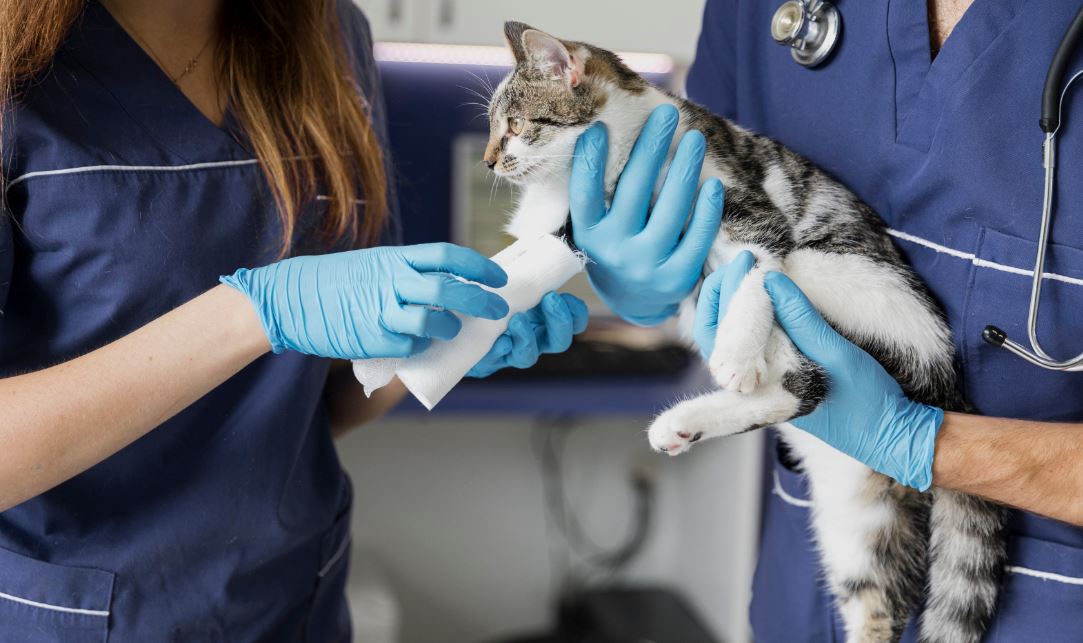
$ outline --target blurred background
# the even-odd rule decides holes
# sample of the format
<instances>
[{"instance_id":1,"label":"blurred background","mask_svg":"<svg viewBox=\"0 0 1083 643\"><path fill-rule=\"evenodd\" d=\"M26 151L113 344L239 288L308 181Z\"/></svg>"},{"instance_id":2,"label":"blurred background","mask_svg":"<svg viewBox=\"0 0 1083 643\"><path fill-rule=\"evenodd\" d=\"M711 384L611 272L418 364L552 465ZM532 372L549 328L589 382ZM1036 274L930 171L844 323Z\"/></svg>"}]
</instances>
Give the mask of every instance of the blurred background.
<instances>
[{"instance_id":1,"label":"blurred background","mask_svg":"<svg viewBox=\"0 0 1083 643\"><path fill-rule=\"evenodd\" d=\"M614 319L581 278L568 287L591 306L591 328L567 354L545 357L534 369L500 374L486 381L463 381L431 414L409 399L384 420L347 434L338 445L355 490L350 597L358 643L531 643L575 641L606 643L696 643L749 641L746 612L758 538L763 456L762 431L706 443L676 459L651 452L644 431L653 415L674 401L711 388L696 359L678 345L671 328L637 330ZM487 135L483 106L491 90L509 70L510 57L503 47L502 22L514 18L565 39L582 40L620 52L631 66L657 84L679 92L695 50L705 0L358 0L373 27L386 96L407 243L449 240L492 254L509 243L500 230L514 198L510 186L495 182L480 160Z\"/></svg>"}]
</instances>

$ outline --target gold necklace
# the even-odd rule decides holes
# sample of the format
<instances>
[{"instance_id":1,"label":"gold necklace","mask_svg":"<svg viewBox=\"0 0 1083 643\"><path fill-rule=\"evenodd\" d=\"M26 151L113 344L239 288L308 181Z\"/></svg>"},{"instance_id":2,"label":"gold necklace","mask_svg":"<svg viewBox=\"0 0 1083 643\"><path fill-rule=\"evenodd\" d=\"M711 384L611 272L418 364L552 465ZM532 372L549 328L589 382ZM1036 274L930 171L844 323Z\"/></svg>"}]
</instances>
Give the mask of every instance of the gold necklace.
<instances>
[{"instance_id":1,"label":"gold necklace","mask_svg":"<svg viewBox=\"0 0 1083 643\"><path fill-rule=\"evenodd\" d=\"M121 24L147 52L154 61L162 70L174 85L179 85L179 81L192 72L196 67L200 58L210 45L214 38L213 34L209 37L197 54L192 58L188 62L181 72L177 76L172 76L169 72L167 67L154 50L139 34L133 26L120 16L120 12L115 12L114 15Z\"/></svg>"},{"instance_id":2,"label":"gold necklace","mask_svg":"<svg viewBox=\"0 0 1083 643\"><path fill-rule=\"evenodd\" d=\"M175 85L179 84L179 81L195 69L200 58L210 45L213 39L213 35L208 39L200 50L187 64L180 74L170 79Z\"/></svg>"}]
</instances>

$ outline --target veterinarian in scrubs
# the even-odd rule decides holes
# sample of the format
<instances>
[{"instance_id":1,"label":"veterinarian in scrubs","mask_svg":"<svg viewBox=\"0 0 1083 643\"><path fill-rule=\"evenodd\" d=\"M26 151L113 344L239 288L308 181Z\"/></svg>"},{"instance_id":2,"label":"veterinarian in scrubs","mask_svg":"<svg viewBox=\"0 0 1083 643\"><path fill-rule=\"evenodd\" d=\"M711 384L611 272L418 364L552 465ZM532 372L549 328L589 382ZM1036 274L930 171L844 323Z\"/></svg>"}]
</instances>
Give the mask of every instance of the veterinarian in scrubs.
<instances>
[{"instance_id":1,"label":"veterinarian in scrubs","mask_svg":"<svg viewBox=\"0 0 1083 643\"><path fill-rule=\"evenodd\" d=\"M845 33L832 59L816 70L803 67L769 37L769 25L778 1L708 0L696 59L686 83L689 96L714 111L795 149L850 187L885 219L903 252L943 306L954 334L963 391L979 415L920 413L873 359L833 332L789 279L777 274L767 280L778 320L800 349L827 369L834 388L825 404L795 424L889 476L922 489L931 484L983 496L1014 507L1009 520L1008 564L986 641L1083 641L1083 374L1044 370L980 340L985 324L998 324L1012 335L1023 336L1042 200L1041 132L1037 125L1042 85L1053 53L1079 4L1054 0L948 0L839 3ZM810 528L807 482L780 448L767 476L762 540L753 589L751 623L757 642L843 641L846 634L822 582ZM1048 350L1062 357L1079 353L1083 339L1083 183L1061 179L1038 333ZM591 245L619 248L618 235L583 241L591 256L603 259L594 282L615 309L629 319L654 322L670 313L688 276L648 277L612 269ZM1076 92L1065 99L1058 176L1083 177L1083 96ZM573 217L597 217L598 207L581 201L573 207ZM576 167L577 176L588 177L594 161ZM1083 67L1078 51L1070 71ZM913 623L903 640L915 641ZM661 127L644 135L666 137ZM731 292L713 293L725 304Z\"/></svg>"},{"instance_id":2,"label":"veterinarian in scrubs","mask_svg":"<svg viewBox=\"0 0 1083 643\"><path fill-rule=\"evenodd\" d=\"M402 395L401 386L365 400L344 359L407 356L457 333L460 322L445 309L492 320L507 314L502 298L453 276L496 287L506 282L502 269L473 251L445 244L396 248L398 221L386 149L385 115L366 21L350 1L191 0L8 0L0 5L0 94L5 211L0 218L0 641L19 643L129 641L349 641L345 588L352 493L332 444L332 433L377 417ZM563 350L587 320L582 301L552 293L533 311L517 316L472 374L532 364L540 352Z\"/></svg>"}]
</instances>

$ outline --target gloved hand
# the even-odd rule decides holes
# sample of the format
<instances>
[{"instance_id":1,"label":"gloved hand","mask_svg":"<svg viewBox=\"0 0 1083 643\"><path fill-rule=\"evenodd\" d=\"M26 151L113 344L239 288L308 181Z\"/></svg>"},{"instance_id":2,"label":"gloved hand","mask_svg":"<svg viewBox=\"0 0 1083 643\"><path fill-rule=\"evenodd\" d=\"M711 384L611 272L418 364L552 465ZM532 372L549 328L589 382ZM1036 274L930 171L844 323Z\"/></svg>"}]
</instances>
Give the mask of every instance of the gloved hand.
<instances>
[{"instance_id":1,"label":"gloved hand","mask_svg":"<svg viewBox=\"0 0 1083 643\"><path fill-rule=\"evenodd\" d=\"M827 324L796 285L782 273L769 273L765 280L765 287L773 302L777 321L801 352L826 370L831 383L827 399L808 415L792 420L793 424L870 467L908 486L924 491L931 486L936 437L945 415L941 409L908 400L898 384L872 357L844 338Z\"/></svg>"},{"instance_id":2,"label":"gloved hand","mask_svg":"<svg viewBox=\"0 0 1083 643\"><path fill-rule=\"evenodd\" d=\"M497 339L487 355L466 374L470 377L483 378L505 367L527 368L535 364L541 353L556 353L566 351L572 343L572 336L586 330L588 313L586 304L571 294L550 292L531 310L515 314L510 318L507 331Z\"/></svg>"},{"instance_id":3,"label":"gloved hand","mask_svg":"<svg viewBox=\"0 0 1083 643\"><path fill-rule=\"evenodd\" d=\"M719 320L725 317L729 302L747 274L752 270L756 262L754 255L748 251L742 251L733 261L719 268L705 279L699 295L693 329L694 340L705 360L709 360L714 348Z\"/></svg>"},{"instance_id":4,"label":"gloved hand","mask_svg":"<svg viewBox=\"0 0 1083 643\"><path fill-rule=\"evenodd\" d=\"M654 325L675 314L679 303L693 291L723 215L723 187L715 178L707 181L696 195L705 149L705 140L700 132L690 131L681 140L654 208L650 209L652 194L678 124L678 112L671 104L655 108L641 132L621 176L610 207L606 209L604 177L608 146L606 129L597 123L582 135L577 144L570 185L570 208L574 243L590 257L587 269L592 285L604 302L619 316L638 325ZM682 234L695 198L696 207L686 232Z\"/></svg>"},{"instance_id":5,"label":"gloved hand","mask_svg":"<svg viewBox=\"0 0 1083 643\"><path fill-rule=\"evenodd\" d=\"M508 304L499 296L476 285L457 280L451 275L496 288L506 285L507 275L498 265L472 250L444 243L399 247L380 247L324 255L290 258L258 269L242 269L219 280L245 294L253 304L274 353L289 349L312 355L352 360L379 357L405 357L425 349L432 338L451 339L461 330L461 322L449 310L484 319L499 319L508 314Z\"/></svg>"}]
</instances>

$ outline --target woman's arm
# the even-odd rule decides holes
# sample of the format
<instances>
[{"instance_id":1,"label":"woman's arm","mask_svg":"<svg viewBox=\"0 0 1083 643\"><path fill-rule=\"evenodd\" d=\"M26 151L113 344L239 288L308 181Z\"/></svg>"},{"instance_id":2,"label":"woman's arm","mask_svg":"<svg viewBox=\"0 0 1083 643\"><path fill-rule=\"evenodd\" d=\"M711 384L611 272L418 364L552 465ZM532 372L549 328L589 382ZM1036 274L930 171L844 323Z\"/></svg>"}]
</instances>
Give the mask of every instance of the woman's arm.
<instances>
[{"instance_id":1,"label":"woman's arm","mask_svg":"<svg viewBox=\"0 0 1083 643\"><path fill-rule=\"evenodd\" d=\"M985 497L998 502L1083 526L1083 425L1037 422L984 417L959 413L947 413L936 438L935 458L932 463L933 481L935 485Z\"/></svg>"},{"instance_id":2,"label":"woman's arm","mask_svg":"<svg viewBox=\"0 0 1083 643\"><path fill-rule=\"evenodd\" d=\"M230 287L218 286L115 342L83 356L44 370L0 380L0 506L2 512L63 482L112 455L194 402L271 348L253 308L246 297Z\"/></svg>"},{"instance_id":3,"label":"woman's arm","mask_svg":"<svg viewBox=\"0 0 1083 643\"><path fill-rule=\"evenodd\" d=\"M339 438L350 430L380 418L396 406L407 393L405 386L396 378L387 385L373 392L372 397L366 397L362 386L354 376L350 362L336 361L331 368L325 388L324 396L327 406L331 429L335 438Z\"/></svg>"},{"instance_id":4,"label":"woman's arm","mask_svg":"<svg viewBox=\"0 0 1083 643\"><path fill-rule=\"evenodd\" d=\"M487 319L500 319L508 314L507 302L478 284L500 289L508 280L501 267L473 251L444 243L392 248L383 247L325 255L296 257L255 269L241 269L209 291L125 337L87 355L42 371L0 381L0 512L57 485L108 457L183 409L267 351L292 350L315 356L349 359L372 357L406 357L424 348L432 338L451 339L462 324L450 311Z\"/></svg>"}]
</instances>

